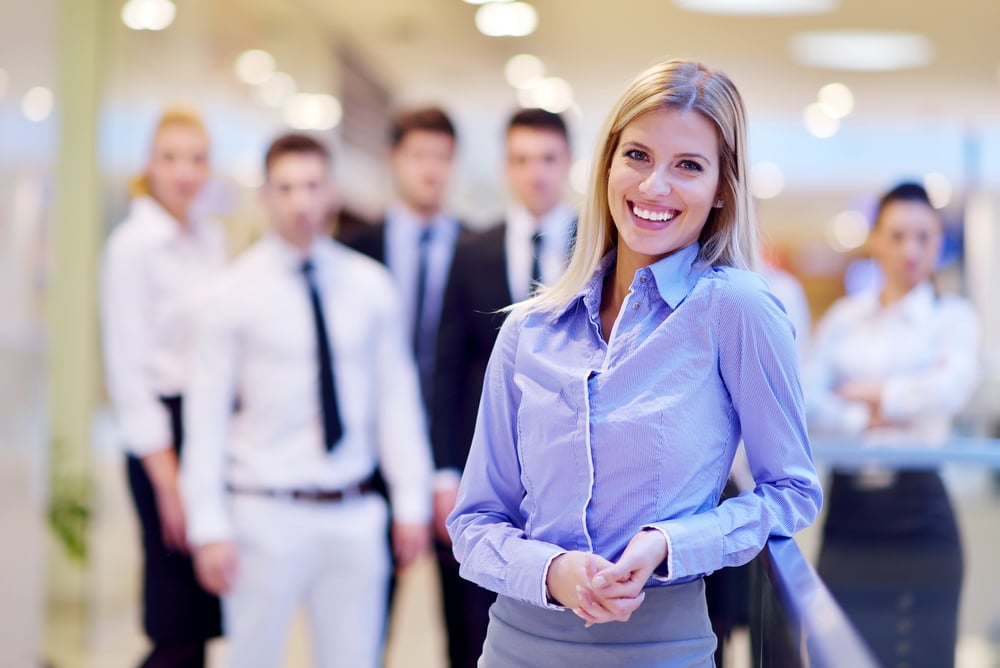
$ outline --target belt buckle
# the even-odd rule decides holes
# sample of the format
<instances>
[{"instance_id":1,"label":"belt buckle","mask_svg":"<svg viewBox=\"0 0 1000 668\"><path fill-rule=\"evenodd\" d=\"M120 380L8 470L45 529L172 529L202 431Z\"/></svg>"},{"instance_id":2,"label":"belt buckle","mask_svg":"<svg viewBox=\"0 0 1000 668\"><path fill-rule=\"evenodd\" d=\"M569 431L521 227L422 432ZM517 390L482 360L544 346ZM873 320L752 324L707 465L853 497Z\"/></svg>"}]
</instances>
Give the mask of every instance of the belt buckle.
<instances>
[{"instance_id":1,"label":"belt buckle","mask_svg":"<svg viewBox=\"0 0 1000 668\"><path fill-rule=\"evenodd\" d=\"M342 490L342 500L346 501L356 499L361 497L362 493L360 485L353 485Z\"/></svg>"}]
</instances>

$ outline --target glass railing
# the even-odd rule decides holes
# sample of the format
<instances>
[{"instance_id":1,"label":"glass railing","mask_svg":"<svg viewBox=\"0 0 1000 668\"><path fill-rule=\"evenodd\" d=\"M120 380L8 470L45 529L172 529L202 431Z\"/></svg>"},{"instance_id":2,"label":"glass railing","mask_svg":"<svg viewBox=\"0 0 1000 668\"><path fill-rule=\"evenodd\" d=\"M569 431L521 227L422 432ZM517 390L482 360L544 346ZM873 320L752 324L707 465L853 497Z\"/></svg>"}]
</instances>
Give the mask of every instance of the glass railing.
<instances>
[{"instance_id":1,"label":"glass railing","mask_svg":"<svg viewBox=\"0 0 1000 668\"><path fill-rule=\"evenodd\" d=\"M939 449L897 443L890 447L860 447L857 443L813 439L814 456L821 471L827 496L824 511L815 526L791 539L773 538L751 566L748 649L736 648L748 656L726 656L721 667L787 668L808 667L823 668L916 668L920 667L995 668L1000 665L1000 548L1000 439L955 438Z\"/></svg>"}]
</instances>

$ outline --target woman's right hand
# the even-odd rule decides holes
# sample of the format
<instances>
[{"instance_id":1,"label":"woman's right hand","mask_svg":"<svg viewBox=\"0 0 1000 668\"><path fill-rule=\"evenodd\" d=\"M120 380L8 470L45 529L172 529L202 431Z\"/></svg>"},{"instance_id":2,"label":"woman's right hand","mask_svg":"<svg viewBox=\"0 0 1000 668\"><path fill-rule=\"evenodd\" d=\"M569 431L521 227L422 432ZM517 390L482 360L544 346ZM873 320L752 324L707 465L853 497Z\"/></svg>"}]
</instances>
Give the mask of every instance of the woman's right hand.
<instances>
[{"instance_id":1,"label":"woman's right hand","mask_svg":"<svg viewBox=\"0 0 1000 668\"><path fill-rule=\"evenodd\" d=\"M181 554L188 554L185 515L178 484L179 464L176 452L172 447L168 447L143 457L142 464L151 482L155 496L158 517L160 521L162 537L165 546L169 551Z\"/></svg>"},{"instance_id":2,"label":"woman's right hand","mask_svg":"<svg viewBox=\"0 0 1000 668\"><path fill-rule=\"evenodd\" d=\"M611 562L598 555L579 551L570 551L557 556L550 565L546 579L546 586L549 597L558 603L570 609L584 620L587 627L597 623L612 621L627 621L633 611L638 608L645 597L641 594L634 598L609 598L594 590L591 583L596 573L612 566Z\"/></svg>"}]
</instances>

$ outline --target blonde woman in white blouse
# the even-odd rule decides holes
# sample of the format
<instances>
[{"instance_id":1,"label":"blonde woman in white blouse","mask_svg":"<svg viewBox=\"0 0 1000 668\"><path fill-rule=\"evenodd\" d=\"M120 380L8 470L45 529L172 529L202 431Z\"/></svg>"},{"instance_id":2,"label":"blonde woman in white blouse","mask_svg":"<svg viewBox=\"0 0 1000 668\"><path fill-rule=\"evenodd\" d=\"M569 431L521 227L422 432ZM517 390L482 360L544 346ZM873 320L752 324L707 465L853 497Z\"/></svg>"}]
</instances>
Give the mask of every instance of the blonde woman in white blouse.
<instances>
[{"instance_id":1,"label":"blonde woman in white blouse","mask_svg":"<svg viewBox=\"0 0 1000 668\"><path fill-rule=\"evenodd\" d=\"M904 183L882 196L870 242L872 254L885 277L882 288L837 301L820 323L806 378L807 402L811 430L852 438L871 445L941 446L949 434L953 418L968 402L977 384L979 321L970 303L959 296L938 294L931 280L941 247L942 223L922 186ZM963 569L960 537L948 496L939 474L931 470L860 469L835 471L828 494L828 513L819 565L820 574L883 665L946 668L953 665L959 596Z\"/></svg>"},{"instance_id":2,"label":"blonde woman in white blouse","mask_svg":"<svg viewBox=\"0 0 1000 668\"><path fill-rule=\"evenodd\" d=\"M144 627L154 647L142 665L146 668L200 668L204 665L206 640L221 633L219 599L205 592L196 581L185 537L185 515L178 488L178 456L182 443L181 396L187 388L194 323L205 283L221 269L227 255L222 228L192 214L193 202L209 176L209 139L198 113L184 108L168 108L158 121L145 171L132 185L133 198L127 219L114 229L105 248L101 269L101 309L106 379L112 406L128 455L128 479L141 524L144 553Z\"/></svg>"}]
</instances>

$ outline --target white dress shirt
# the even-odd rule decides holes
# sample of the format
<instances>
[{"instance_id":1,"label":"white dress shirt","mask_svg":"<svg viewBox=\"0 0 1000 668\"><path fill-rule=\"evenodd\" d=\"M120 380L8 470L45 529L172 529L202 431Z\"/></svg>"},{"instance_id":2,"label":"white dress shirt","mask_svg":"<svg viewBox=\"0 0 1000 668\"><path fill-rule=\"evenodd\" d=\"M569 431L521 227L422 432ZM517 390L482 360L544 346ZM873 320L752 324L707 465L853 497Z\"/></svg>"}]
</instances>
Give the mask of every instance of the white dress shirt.
<instances>
[{"instance_id":1,"label":"white dress shirt","mask_svg":"<svg viewBox=\"0 0 1000 668\"><path fill-rule=\"evenodd\" d=\"M102 260L100 294L105 375L112 405L126 447L136 456L144 456L172 446L172 438L168 414L158 397L183 395L189 377L192 339L203 288L208 280L222 268L226 259L226 242L222 229L214 222L194 219L187 230L151 197L140 197L133 200L128 217L110 235Z\"/></svg>"},{"instance_id":2,"label":"white dress shirt","mask_svg":"<svg viewBox=\"0 0 1000 668\"><path fill-rule=\"evenodd\" d=\"M391 277L380 264L333 241L319 239L310 251L331 345L338 403L345 434L331 452L324 450L314 321L305 280L301 272L302 254L273 235L262 239L227 270L216 283L197 336L194 371L186 405L186 443L182 459L181 489L188 512L189 539L194 546L234 537L225 486L284 489L341 489L367 478L379 464L389 485L394 516L402 522L421 523L430 518L430 483L432 467L409 340Z\"/></svg>"},{"instance_id":3,"label":"white dress shirt","mask_svg":"<svg viewBox=\"0 0 1000 668\"><path fill-rule=\"evenodd\" d=\"M532 236L537 232L541 232L541 246L539 261L542 284L549 285L554 283L565 271L571 251L569 247L577 214L566 204L559 204L537 221L523 205L513 204L507 208L505 237L508 279L512 297L516 303L530 297L534 251Z\"/></svg>"},{"instance_id":4,"label":"white dress shirt","mask_svg":"<svg viewBox=\"0 0 1000 668\"><path fill-rule=\"evenodd\" d=\"M864 442L939 445L948 437L953 417L966 405L977 385L980 328L977 315L968 300L957 296L937 296L932 285L925 281L889 307L882 307L877 291L846 297L835 303L819 324L805 376L806 401L811 430L845 436L864 436ZM880 381L882 388L880 403L882 415L894 425L868 429L871 412L866 404L844 400L835 393L839 384L856 380Z\"/></svg>"}]
</instances>

